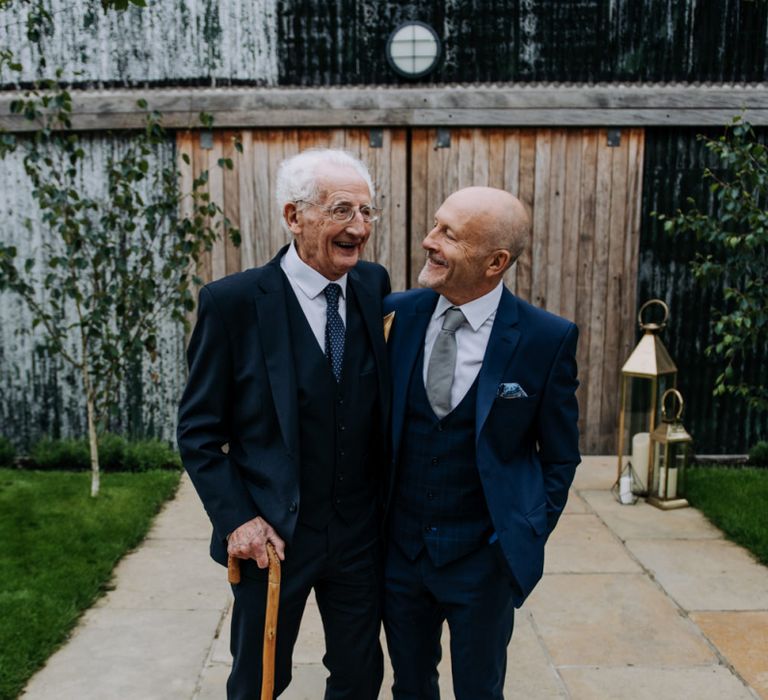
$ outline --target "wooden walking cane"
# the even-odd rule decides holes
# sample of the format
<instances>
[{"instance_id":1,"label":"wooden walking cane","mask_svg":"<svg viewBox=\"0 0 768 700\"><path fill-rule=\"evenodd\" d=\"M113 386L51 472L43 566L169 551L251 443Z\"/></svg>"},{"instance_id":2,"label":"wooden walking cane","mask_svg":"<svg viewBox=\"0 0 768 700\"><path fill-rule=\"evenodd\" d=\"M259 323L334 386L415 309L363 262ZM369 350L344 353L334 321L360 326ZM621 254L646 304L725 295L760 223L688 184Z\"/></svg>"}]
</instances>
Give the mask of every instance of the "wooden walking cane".
<instances>
[{"instance_id":1,"label":"wooden walking cane","mask_svg":"<svg viewBox=\"0 0 768 700\"><path fill-rule=\"evenodd\" d=\"M268 542L266 547L269 560L268 583L262 657L262 677L261 700L273 700L274 686L276 636L281 578L281 568L280 561L271 542ZM236 584L240 582L240 560L230 555L228 559L228 580L230 584Z\"/></svg>"}]
</instances>

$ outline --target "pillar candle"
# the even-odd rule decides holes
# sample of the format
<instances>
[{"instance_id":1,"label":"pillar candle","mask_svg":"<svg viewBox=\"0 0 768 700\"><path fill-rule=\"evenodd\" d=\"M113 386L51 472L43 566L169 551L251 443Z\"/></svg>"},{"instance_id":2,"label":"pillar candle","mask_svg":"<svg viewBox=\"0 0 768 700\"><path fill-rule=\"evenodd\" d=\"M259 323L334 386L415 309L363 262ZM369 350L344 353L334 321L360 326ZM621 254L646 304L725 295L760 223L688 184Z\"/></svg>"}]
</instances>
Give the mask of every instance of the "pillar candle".
<instances>
[{"instance_id":1,"label":"pillar candle","mask_svg":"<svg viewBox=\"0 0 768 700\"><path fill-rule=\"evenodd\" d=\"M670 499L676 498L677 494L677 488L678 468L669 468L667 471L667 488L666 497Z\"/></svg>"}]
</instances>

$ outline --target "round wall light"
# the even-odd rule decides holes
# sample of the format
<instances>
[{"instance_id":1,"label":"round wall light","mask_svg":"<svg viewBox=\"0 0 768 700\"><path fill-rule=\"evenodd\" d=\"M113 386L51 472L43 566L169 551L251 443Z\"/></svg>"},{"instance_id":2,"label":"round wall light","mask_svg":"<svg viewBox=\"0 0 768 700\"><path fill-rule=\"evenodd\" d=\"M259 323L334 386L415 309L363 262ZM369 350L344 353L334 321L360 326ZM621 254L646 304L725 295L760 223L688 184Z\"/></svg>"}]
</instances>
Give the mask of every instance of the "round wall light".
<instances>
[{"instance_id":1,"label":"round wall light","mask_svg":"<svg viewBox=\"0 0 768 700\"><path fill-rule=\"evenodd\" d=\"M432 27L424 23L416 21L409 21L399 26L389 37L386 49L387 60L394 71L404 77L412 79L422 77L434 69L439 60L441 52L441 44L437 34Z\"/></svg>"}]
</instances>

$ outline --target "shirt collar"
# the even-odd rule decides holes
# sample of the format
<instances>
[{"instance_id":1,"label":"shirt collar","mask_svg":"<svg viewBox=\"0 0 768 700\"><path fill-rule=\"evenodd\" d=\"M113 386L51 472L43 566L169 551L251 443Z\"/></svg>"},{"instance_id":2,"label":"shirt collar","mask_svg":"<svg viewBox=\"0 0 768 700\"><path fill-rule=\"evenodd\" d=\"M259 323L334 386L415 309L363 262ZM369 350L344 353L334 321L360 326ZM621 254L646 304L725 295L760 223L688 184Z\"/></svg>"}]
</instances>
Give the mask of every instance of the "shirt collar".
<instances>
[{"instance_id":1,"label":"shirt collar","mask_svg":"<svg viewBox=\"0 0 768 700\"><path fill-rule=\"evenodd\" d=\"M341 287L342 296L346 298L347 273L336 280L329 280L316 270L303 261L299 256L296 250L294 241L290 245L283 259L285 272L297 285L308 298L313 299L323 292L329 283L334 282Z\"/></svg>"},{"instance_id":2,"label":"shirt collar","mask_svg":"<svg viewBox=\"0 0 768 700\"><path fill-rule=\"evenodd\" d=\"M458 307L463 313L469 324L475 332L484 324L497 309L500 301L503 289L503 282L500 282L494 289L482 296L464 304ZM432 319L435 320L441 316L446 310L455 305L440 294Z\"/></svg>"}]
</instances>

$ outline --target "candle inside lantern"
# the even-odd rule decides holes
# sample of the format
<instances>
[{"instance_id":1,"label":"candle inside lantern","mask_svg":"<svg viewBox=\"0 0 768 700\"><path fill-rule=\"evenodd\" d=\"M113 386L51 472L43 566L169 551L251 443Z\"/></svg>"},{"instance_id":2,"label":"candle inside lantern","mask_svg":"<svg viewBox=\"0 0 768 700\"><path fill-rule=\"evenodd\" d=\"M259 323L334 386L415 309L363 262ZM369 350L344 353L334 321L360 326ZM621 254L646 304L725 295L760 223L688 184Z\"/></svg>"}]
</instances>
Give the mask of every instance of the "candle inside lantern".
<instances>
[{"instance_id":1,"label":"candle inside lantern","mask_svg":"<svg viewBox=\"0 0 768 700\"><path fill-rule=\"evenodd\" d=\"M666 498L672 499L676 498L677 494L677 487L678 469L670 467L667 471L667 481Z\"/></svg>"},{"instance_id":2,"label":"candle inside lantern","mask_svg":"<svg viewBox=\"0 0 768 700\"><path fill-rule=\"evenodd\" d=\"M634 435L632 439L632 464L638 479L642 484L645 489L649 488L648 480L649 462L650 434L646 432L642 432Z\"/></svg>"},{"instance_id":3,"label":"candle inside lantern","mask_svg":"<svg viewBox=\"0 0 768 700\"><path fill-rule=\"evenodd\" d=\"M620 502L623 504L632 504L633 496L631 486L631 476L628 474L620 477L619 490Z\"/></svg>"}]
</instances>

